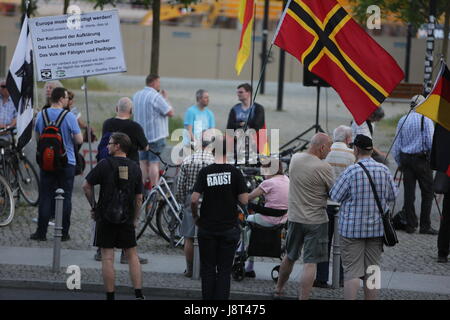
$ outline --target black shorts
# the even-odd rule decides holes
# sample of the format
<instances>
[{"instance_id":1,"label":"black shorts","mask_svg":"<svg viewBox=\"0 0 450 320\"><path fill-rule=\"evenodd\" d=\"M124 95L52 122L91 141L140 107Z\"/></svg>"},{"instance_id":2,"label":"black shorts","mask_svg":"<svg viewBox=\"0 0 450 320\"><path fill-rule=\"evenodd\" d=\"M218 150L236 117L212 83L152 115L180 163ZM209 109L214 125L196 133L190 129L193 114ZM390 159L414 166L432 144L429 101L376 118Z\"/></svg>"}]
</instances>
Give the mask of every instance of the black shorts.
<instances>
[{"instance_id":1,"label":"black shorts","mask_svg":"<svg viewBox=\"0 0 450 320\"><path fill-rule=\"evenodd\" d=\"M137 246L136 239L135 229L133 224L112 224L105 222L97 222L96 224L94 240L94 246L102 248L118 248L125 249L132 248Z\"/></svg>"}]
</instances>

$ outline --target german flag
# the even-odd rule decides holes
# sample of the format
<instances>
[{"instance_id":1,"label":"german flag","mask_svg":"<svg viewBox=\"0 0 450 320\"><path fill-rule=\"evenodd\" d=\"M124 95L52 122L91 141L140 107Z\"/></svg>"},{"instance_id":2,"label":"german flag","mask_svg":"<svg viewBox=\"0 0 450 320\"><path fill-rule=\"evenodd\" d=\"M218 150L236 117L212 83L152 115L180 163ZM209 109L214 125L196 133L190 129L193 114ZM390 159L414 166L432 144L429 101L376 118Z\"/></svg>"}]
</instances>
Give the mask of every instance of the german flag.
<instances>
[{"instance_id":1,"label":"german flag","mask_svg":"<svg viewBox=\"0 0 450 320\"><path fill-rule=\"evenodd\" d=\"M353 116L358 125L364 122L373 111L385 100L404 77L403 72L393 58L364 31L335 0L290 0L284 11L274 37L273 43L295 57L311 71L331 85L337 92Z\"/></svg>"},{"instance_id":2,"label":"german flag","mask_svg":"<svg viewBox=\"0 0 450 320\"><path fill-rule=\"evenodd\" d=\"M435 128L431 153L431 168L438 171L445 172L450 178L450 131L441 126L442 125L437 124Z\"/></svg>"},{"instance_id":3,"label":"german flag","mask_svg":"<svg viewBox=\"0 0 450 320\"><path fill-rule=\"evenodd\" d=\"M239 75L249 56L251 51L251 47L252 29L254 21L254 0L241 0L239 11L239 20L242 25L242 30L241 34L239 47L235 65L237 75Z\"/></svg>"},{"instance_id":4,"label":"german flag","mask_svg":"<svg viewBox=\"0 0 450 320\"><path fill-rule=\"evenodd\" d=\"M423 102L416 107L415 111L429 118L435 122L439 124L448 130L450 130L450 71L446 65L442 60L440 70L435 83L431 92ZM450 149L450 146L446 147Z\"/></svg>"}]
</instances>

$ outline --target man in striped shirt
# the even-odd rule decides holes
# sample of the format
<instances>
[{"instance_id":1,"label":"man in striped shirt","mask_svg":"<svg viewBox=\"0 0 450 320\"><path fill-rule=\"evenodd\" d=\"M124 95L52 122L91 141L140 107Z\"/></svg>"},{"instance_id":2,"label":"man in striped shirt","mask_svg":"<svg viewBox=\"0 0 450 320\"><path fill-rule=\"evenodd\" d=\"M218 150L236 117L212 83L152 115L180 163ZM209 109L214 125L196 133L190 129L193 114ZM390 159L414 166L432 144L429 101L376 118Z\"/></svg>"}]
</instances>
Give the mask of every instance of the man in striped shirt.
<instances>
[{"instance_id":1,"label":"man in striped shirt","mask_svg":"<svg viewBox=\"0 0 450 320\"><path fill-rule=\"evenodd\" d=\"M158 154L162 152L165 146L165 138L169 136L168 125L168 117L172 117L174 113L173 109L169 104L167 100L167 94L164 90L160 90L160 76L153 74L149 74L146 79L146 87L133 95L134 113L134 120L141 125L148 141L150 150ZM150 186L155 186L159 178L159 160L151 151L141 151L139 155L143 181L144 185L149 178Z\"/></svg>"},{"instance_id":2,"label":"man in striped shirt","mask_svg":"<svg viewBox=\"0 0 450 320\"><path fill-rule=\"evenodd\" d=\"M367 274L369 266L380 266L380 260L383 247L383 238L384 233L382 219L368 177L360 165L355 164L348 167L339 177L329 193L332 200L341 203L339 215L339 232L341 236L342 256L342 261L344 272L344 299L356 299L360 278L364 276L364 294L366 299L377 299L378 289L369 289L367 285ZM384 165L375 161L371 157L373 149L372 140L365 135L357 135L354 141L354 151L357 161L361 163L366 167L372 178L383 209L387 209L390 202L394 201L398 193L398 189L388 168Z\"/></svg>"},{"instance_id":3,"label":"man in striped shirt","mask_svg":"<svg viewBox=\"0 0 450 320\"><path fill-rule=\"evenodd\" d=\"M408 116L404 116L399 120L397 128L396 138L393 149L393 154L396 162L403 172L404 196L404 204L403 209L405 213L407 225L404 230L408 233L414 233L418 224L417 217L415 211L415 198L416 182L419 182L419 186L421 190L421 194L420 233L425 234L437 235L438 231L431 227L431 218L430 220L433 196L432 184L433 186L433 176L430 164L430 156L434 131L434 126L433 121L417 113L413 110ZM411 107L414 107L426 98L418 94L411 99Z\"/></svg>"}]
</instances>

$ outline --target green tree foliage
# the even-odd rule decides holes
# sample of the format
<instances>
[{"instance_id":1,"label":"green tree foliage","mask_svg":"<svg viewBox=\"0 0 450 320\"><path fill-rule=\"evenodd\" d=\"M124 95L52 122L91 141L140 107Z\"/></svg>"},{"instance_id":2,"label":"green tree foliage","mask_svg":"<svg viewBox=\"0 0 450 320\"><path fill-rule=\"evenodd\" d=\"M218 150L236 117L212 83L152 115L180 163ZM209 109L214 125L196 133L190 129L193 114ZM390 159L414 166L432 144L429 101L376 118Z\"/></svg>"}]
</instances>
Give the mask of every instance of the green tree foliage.
<instances>
[{"instance_id":1,"label":"green tree foliage","mask_svg":"<svg viewBox=\"0 0 450 320\"><path fill-rule=\"evenodd\" d=\"M356 19L359 23L363 24L366 20L368 16L366 12L367 8L371 5L378 5L381 9L382 17L392 16L397 18L405 23L411 23L416 29L428 21L429 13L429 0L349 0ZM437 0L437 17L442 16L449 5L449 0Z\"/></svg>"}]
</instances>

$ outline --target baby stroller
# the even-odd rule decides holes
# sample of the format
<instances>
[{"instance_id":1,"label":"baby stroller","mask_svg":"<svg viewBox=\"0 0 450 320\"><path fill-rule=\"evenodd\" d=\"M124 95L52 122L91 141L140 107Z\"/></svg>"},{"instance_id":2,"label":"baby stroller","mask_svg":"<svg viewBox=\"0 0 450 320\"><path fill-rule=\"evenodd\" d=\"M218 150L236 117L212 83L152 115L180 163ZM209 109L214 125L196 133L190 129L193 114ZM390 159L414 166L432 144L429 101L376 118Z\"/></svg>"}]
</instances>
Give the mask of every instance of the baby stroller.
<instances>
[{"instance_id":1,"label":"baby stroller","mask_svg":"<svg viewBox=\"0 0 450 320\"><path fill-rule=\"evenodd\" d=\"M245 263L249 257L269 257L282 259L284 255L285 251L286 224L282 224L269 227L265 227L255 223L246 220L249 214L246 208L239 207L239 219L241 230L241 236L237 252L236 252L232 268L232 276L235 281L242 281L245 277ZM286 210L276 210L256 205L250 203L248 208L250 211L254 210L260 214L272 216L280 216L285 214ZM280 265L278 264L272 269L271 276L276 283L278 276ZM251 235L248 244L246 240L246 229L251 228Z\"/></svg>"}]
</instances>

